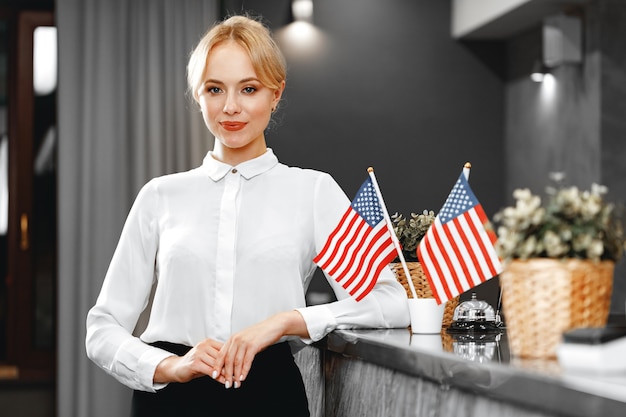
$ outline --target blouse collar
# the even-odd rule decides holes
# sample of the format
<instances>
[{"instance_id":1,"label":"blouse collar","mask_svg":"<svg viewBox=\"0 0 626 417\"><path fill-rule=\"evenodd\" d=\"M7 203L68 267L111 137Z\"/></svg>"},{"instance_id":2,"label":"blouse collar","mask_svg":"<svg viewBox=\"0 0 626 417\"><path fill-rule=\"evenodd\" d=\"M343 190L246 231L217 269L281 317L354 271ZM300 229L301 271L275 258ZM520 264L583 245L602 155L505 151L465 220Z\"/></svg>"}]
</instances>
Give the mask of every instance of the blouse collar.
<instances>
[{"instance_id":1,"label":"blouse collar","mask_svg":"<svg viewBox=\"0 0 626 417\"><path fill-rule=\"evenodd\" d=\"M234 167L217 160L212 155L214 154L210 150L204 158L202 166L212 180L216 182L221 180L227 173L235 169L246 179L248 180L269 170L279 163L271 148L267 148L266 152L262 155L256 158L244 162Z\"/></svg>"}]
</instances>

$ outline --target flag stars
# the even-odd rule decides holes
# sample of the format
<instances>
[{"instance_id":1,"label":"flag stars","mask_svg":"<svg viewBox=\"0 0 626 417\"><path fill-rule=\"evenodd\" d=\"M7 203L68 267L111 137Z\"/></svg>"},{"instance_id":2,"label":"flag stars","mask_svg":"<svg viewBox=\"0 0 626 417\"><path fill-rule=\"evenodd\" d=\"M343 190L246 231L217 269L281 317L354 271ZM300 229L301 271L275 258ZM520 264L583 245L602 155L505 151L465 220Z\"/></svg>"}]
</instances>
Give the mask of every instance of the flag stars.
<instances>
[{"instance_id":1,"label":"flag stars","mask_svg":"<svg viewBox=\"0 0 626 417\"><path fill-rule=\"evenodd\" d=\"M352 201L338 225L330 235L322 251L315 256L314 262L348 292L358 302L370 293L375 286L381 269L397 256L391 236L384 222L386 216L372 184L372 180L368 178L363 184Z\"/></svg>"},{"instance_id":2,"label":"flag stars","mask_svg":"<svg viewBox=\"0 0 626 417\"><path fill-rule=\"evenodd\" d=\"M383 213L381 208L373 186L371 182L367 181L366 182L359 191L356 198L354 199L352 204L355 210L371 225L375 225L383 219Z\"/></svg>"},{"instance_id":3,"label":"flag stars","mask_svg":"<svg viewBox=\"0 0 626 417\"><path fill-rule=\"evenodd\" d=\"M429 278L433 295L438 303L442 303L495 276L501 272L502 268L493 244L493 236L485 228L484 212L468 184L464 174L462 173L432 226L416 250L424 272Z\"/></svg>"},{"instance_id":4,"label":"flag stars","mask_svg":"<svg viewBox=\"0 0 626 417\"><path fill-rule=\"evenodd\" d=\"M477 204L476 199L465 181L459 179L453 188L439 214L441 222L445 223L450 220L469 210Z\"/></svg>"}]
</instances>

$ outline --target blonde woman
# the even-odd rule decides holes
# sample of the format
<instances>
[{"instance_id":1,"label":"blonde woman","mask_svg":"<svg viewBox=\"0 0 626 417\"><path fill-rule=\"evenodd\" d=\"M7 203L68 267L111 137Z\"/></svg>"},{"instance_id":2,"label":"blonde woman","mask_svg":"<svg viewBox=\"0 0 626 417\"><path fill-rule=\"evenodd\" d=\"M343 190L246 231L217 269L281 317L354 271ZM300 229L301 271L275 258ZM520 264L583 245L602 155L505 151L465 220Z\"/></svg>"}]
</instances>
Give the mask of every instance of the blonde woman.
<instances>
[{"instance_id":1,"label":"blonde woman","mask_svg":"<svg viewBox=\"0 0 626 417\"><path fill-rule=\"evenodd\" d=\"M286 80L285 60L266 27L257 20L236 15L212 27L200 41L191 56L188 67L189 89L199 106L208 130L215 136L215 144L199 168L150 180L140 191L126 221L97 302L88 314L86 346L90 359L133 390L132 416L235 416L264 415L297 417L309 415L305 389L290 347L291 343L318 341L333 329L360 327L405 327L409 323L405 293L390 270L383 271L374 290L360 302L355 302L338 283L328 279L339 300L328 304L306 307L304 295L316 268L313 259L351 202L330 175L321 172L285 166L266 145L265 130L280 103ZM131 335L139 317L147 305L153 283L157 283L147 329L138 337Z\"/></svg>"}]
</instances>

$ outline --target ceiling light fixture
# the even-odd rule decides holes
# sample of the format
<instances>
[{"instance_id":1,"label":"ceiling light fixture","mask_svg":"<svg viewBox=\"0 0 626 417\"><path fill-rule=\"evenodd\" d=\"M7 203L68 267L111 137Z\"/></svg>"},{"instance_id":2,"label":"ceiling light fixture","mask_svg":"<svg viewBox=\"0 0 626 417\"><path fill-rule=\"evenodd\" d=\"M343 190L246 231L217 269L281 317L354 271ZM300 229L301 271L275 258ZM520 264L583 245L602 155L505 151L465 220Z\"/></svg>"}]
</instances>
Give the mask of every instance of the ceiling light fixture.
<instances>
[{"instance_id":1,"label":"ceiling light fixture","mask_svg":"<svg viewBox=\"0 0 626 417\"><path fill-rule=\"evenodd\" d=\"M546 74L549 72L548 69L541 61L538 60L534 62L533 68L530 77L533 81L538 82L542 82L544 79Z\"/></svg>"},{"instance_id":2,"label":"ceiling light fixture","mask_svg":"<svg viewBox=\"0 0 626 417\"><path fill-rule=\"evenodd\" d=\"M291 5L292 13L293 17L295 21L304 21L312 24L313 16L313 0L293 0Z\"/></svg>"}]
</instances>

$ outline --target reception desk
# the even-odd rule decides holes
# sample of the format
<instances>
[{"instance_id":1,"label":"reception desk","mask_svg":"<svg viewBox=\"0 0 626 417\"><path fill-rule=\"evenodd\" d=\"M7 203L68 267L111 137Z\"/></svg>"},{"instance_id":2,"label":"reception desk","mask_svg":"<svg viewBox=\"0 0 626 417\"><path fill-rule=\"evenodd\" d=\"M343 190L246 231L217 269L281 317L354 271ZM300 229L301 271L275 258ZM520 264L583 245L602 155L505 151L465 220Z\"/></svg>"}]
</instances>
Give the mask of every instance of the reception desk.
<instances>
[{"instance_id":1,"label":"reception desk","mask_svg":"<svg viewBox=\"0 0 626 417\"><path fill-rule=\"evenodd\" d=\"M626 373L596 375L565 372L555 360L521 360L509 354L505 330L501 335L479 342L460 341L445 333L441 335L415 335L406 329L385 330L343 330L333 332L320 342L305 348L296 354L296 360L302 371L309 398L312 417L367 416L440 416L469 417L502 416L519 417L562 416L592 417L597 416L626 416Z\"/></svg>"}]
</instances>

